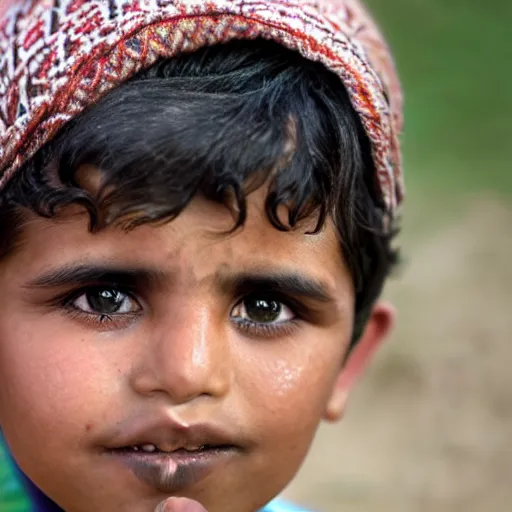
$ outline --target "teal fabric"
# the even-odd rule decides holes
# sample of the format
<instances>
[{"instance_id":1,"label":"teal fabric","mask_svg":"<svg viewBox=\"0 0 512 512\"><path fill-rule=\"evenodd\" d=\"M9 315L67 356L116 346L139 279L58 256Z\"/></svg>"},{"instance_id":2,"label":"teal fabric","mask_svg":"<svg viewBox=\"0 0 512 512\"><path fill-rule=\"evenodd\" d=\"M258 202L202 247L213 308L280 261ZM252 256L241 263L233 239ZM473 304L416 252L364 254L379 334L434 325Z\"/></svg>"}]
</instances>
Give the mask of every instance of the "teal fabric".
<instances>
[{"instance_id":1,"label":"teal fabric","mask_svg":"<svg viewBox=\"0 0 512 512\"><path fill-rule=\"evenodd\" d=\"M0 436L0 512L27 512L30 508L28 500L24 494L19 483L15 477L14 473L9 461L5 447L4 447Z\"/></svg>"},{"instance_id":2,"label":"teal fabric","mask_svg":"<svg viewBox=\"0 0 512 512\"><path fill-rule=\"evenodd\" d=\"M283 500L277 499L270 503L262 512L307 512L307 511Z\"/></svg>"}]
</instances>

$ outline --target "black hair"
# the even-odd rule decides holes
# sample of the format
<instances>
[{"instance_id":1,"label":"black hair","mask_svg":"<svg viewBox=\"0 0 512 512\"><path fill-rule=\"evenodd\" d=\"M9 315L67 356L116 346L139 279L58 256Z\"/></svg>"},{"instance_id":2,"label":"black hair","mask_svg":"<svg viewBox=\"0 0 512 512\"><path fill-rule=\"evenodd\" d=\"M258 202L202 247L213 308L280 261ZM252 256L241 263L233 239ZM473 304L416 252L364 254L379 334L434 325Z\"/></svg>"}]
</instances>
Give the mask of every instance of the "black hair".
<instances>
[{"instance_id":1,"label":"black hair","mask_svg":"<svg viewBox=\"0 0 512 512\"><path fill-rule=\"evenodd\" d=\"M234 231L245 223L247 193L269 183L265 212L273 226L280 230L300 229L301 221L314 217L317 231L323 228L327 217L332 218L338 232L341 251L352 274L356 292L355 342L363 329L373 304L380 294L385 280L397 259L391 244L395 232L389 229L393 220L378 191L369 140L340 79L326 68L272 42L258 40L234 42L204 48L196 52L160 61L112 91L71 121L22 168L2 194L0 206L0 257L14 250L23 225L23 210L27 209L45 217L54 217L66 206L79 203L89 211L91 232L115 223L130 230L142 223L168 221L176 218L196 194L224 204L235 212ZM100 168L102 177L100 193L93 195L78 183L77 171L85 164ZM280 205L286 205L289 215L286 223L276 214Z\"/></svg>"}]
</instances>

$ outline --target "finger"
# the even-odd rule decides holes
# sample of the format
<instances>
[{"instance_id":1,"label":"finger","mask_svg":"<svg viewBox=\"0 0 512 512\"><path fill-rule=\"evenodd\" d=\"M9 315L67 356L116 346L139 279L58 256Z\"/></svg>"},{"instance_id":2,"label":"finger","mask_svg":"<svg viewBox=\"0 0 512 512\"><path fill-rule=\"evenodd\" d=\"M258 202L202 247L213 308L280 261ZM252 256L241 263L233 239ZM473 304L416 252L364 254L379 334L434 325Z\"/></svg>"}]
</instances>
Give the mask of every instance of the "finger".
<instances>
[{"instance_id":1,"label":"finger","mask_svg":"<svg viewBox=\"0 0 512 512\"><path fill-rule=\"evenodd\" d=\"M172 497L174 498L169 498L160 503L155 510L155 512L207 512L207 510L197 501L186 498L176 498Z\"/></svg>"}]
</instances>

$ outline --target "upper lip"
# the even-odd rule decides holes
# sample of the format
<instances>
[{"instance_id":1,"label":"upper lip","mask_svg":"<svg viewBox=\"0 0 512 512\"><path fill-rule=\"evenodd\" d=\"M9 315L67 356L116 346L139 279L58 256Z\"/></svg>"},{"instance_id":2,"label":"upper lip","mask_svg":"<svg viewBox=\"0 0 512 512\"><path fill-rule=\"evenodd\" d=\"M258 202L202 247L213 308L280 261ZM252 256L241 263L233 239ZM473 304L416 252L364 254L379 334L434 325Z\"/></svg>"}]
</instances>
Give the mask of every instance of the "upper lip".
<instances>
[{"instance_id":1,"label":"upper lip","mask_svg":"<svg viewBox=\"0 0 512 512\"><path fill-rule=\"evenodd\" d=\"M234 440L232 435L219 425L211 423L204 423L184 424L167 417L148 418L127 422L124 428L122 423L114 435L112 441L107 444L108 448L112 450L149 444L156 446L159 450L170 452L185 448L192 448L206 445L213 446L240 446Z\"/></svg>"}]
</instances>

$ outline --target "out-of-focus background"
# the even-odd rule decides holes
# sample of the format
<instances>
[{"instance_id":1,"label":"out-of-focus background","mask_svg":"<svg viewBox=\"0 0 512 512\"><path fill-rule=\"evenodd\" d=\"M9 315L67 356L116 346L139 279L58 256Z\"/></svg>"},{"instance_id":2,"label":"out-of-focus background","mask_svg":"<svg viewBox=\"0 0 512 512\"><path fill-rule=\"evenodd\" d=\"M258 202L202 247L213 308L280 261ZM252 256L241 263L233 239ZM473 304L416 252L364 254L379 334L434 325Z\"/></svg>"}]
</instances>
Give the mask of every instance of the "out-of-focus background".
<instances>
[{"instance_id":1,"label":"out-of-focus background","mask_svg":"<svg viewBox=\"0 0 512 512\"><path fill-rule=\"evenodd\" d=\"M508 0L366 0L385 31L393 49L404 86L406 101L406 127L403 143L408 191L401 240L405 262L400 276L387 287L386 296L398 305L399 327L352 396L345 420L339 425L322 428L305 466L286 494L319 512L506 512L512 510L512 31L512 3Z\"/></svg>"},{"instance_id":2,"label":"out-of-focus background","mask_svg":"<svg viewBox=\"0 0 512 512\"><path fill-rule=\"evenodd\" d=\"M406 131L403 141L408 192L401 239L405 260L401 275L387 287L386 295L399 307L399 329L373 363L367 375L354 392L344 423L322 428L307 462L286 495L316 510L327 512L506 512L512 509L512 139L512 38L511 34L512 2L504 0L366 0L385 31L395 54L406 95ZM4 505L3 512L15 510L13 506Z\"/></svg>"}]
</instances>

